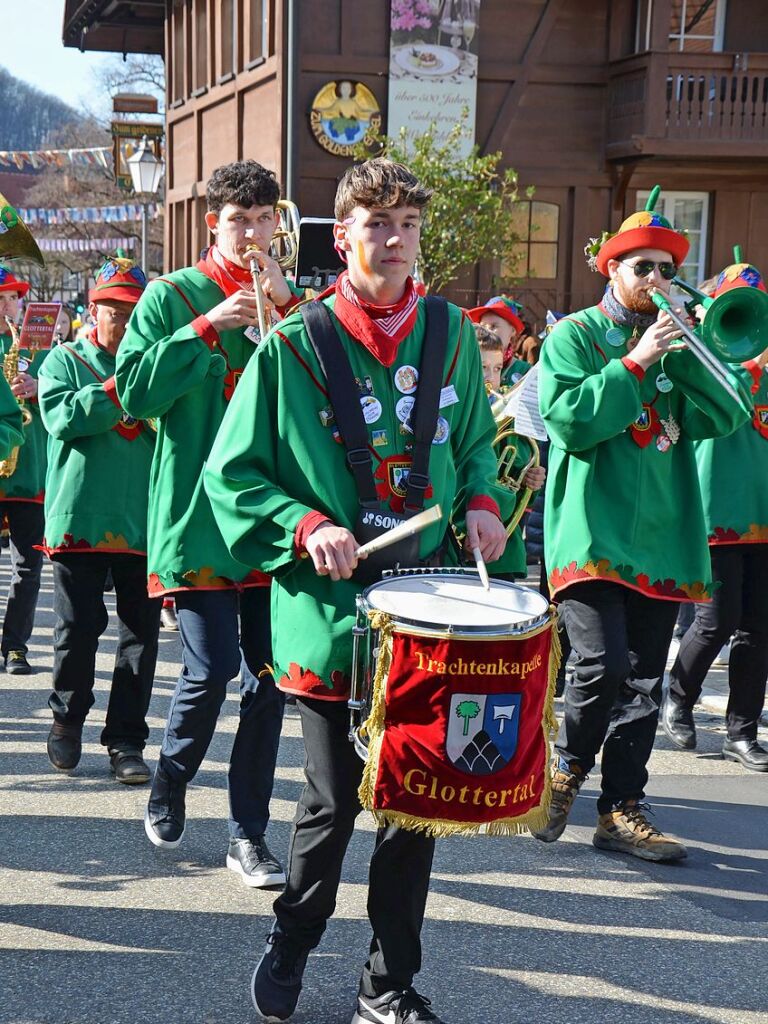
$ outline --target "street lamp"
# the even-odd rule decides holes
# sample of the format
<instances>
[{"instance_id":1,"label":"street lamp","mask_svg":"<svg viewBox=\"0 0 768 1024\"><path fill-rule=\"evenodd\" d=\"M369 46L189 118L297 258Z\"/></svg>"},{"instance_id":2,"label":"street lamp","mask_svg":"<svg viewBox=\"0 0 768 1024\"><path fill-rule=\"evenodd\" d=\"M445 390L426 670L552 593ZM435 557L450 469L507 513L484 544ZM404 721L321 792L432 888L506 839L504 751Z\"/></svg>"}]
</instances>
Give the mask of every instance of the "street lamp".
<instances>
[{"instance_id":1,"label":"street lamp","mask_svg":"<svg viewBox=\"0 0 768 1024\"><path fill-rule=\"evenodd\" d=\"M141 266L145 274L149 274L148 255L149 215L149 204L153 196L157 193L163 173L163 162L157 158L152 148L149 146L147 136L143 135L138 149L127 160L127 164L130 171L133 187L142 208Z\"/></svg>"}]
</instances>

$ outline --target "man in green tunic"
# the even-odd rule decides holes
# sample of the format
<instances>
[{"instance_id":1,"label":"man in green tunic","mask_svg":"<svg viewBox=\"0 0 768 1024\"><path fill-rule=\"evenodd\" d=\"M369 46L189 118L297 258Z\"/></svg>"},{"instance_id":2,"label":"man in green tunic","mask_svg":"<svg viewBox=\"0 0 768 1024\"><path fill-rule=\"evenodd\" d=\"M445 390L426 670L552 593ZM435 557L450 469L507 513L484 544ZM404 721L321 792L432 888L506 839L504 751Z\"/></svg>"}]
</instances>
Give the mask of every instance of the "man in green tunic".
<instances>
[{"instance_id":1,"label":"man in green tunic","mask_svg":"<svg viewBox=\"0 0 768 1024\"><path fill-rule=\"evenodd\" d=\"M355 529L360 505L353 475L349 472L323 373L301 317L296 314L271 333L248 368L220 430L206 473L206 485L223 535L237 560L273 574L274 664L281 688L296 695L307 753L306 783L295 817L286 890L275 903L276 921L251 984L255 1009L268 1021L288 1021L296 1006L308 953L318 944L334 908L344 855L360 808L358 789L363 766L347 736L355 597L362 587L351 577L357 566ZM421 215L431 195L406 167L377 158L347 171L337 190L335 238L349 268L322 298L354 375L365 416L381 509L402 512L411 456L409 413L419 382L425 331L425 301L417 296L410 274L418 251ZM495 483L494 426L483 387L481 362L471 323L456 306L448 306L447 348L441 376L441 401L430 457L425 503L453 511L466 521L469 547L479 546L486 561L493 563L504 552L505 534L496 497L508 514L511 496ZM374 937L359 989L356 1024L387 1020L393 1024L440 1022L411 984L421 965L420 933L429 883L434 839L392 826L380 829L371 863L368 907ZM420 534L419 556L424 560L440 550L447 525L437 523Z\"/></svg>"},{"instance_id":2,"label":"man in green tunic","mask_svg":"<svg viewBox=\"0 0 768 1024\"><path fill-rule=\"evenodd\" d=\"M670 673L669 690L662 709L662 727L674 744L682 749L695 749L696 737L693 708L700 695L706 675L723 644L733 635L728 665L729 697L726 712L727 733L721 755L753 771L768 772L768 750L758 742L757 731L765 700L768 665L768 401L768 348L756 359L743 364L742 372L750 383L755 405L753 418L728 437L698 441L695 446L714 580L719 584L710 603L697 605L695 620L681 640L679 651ZM754 288L765 298L765 285L758 269L739 260L720 274L714 294L716 299L735 288Z\"/></svg>"},{"instance_id":3,"label":"man in green tunic","mask_svg":"<svg viewBox=\"0 0 768 1024\"><path fill-rule=\"evenodd\" d=\"M149 731L146 720L157 658L160 603L146 592L146 537L147 495L155 435L150 426L125 414L115 394L114 362L129 317L146 284L142 270L119 251L100 270L90 294L90 312L96 323L89 339L62 344L52 350L40 376L40 409L49 437L49 460L46 487L44 548L53 561L55 615L53 690L48 702L55 718L46 744L50 761L59 771L72 771L81 758L83 724L94 701L95 661L99 638L109 623L103 596L107 576L114 581L118 627L118 644L102 742L109 752L111 772L123 784L145 784L151 775L142 755Z\"/></svg>"},{"instance_id":4,"label":"man in green tunic","mask_svg":"<svg viewBox=\"0 0 768 1024\"><path fill-rule=\"evenodd\" d=\"M260 337L248 246L257 245L262 287L269 305L285 311L297 300L275 261L266 254L276 227L279 186L274 174L252 160L218 167L208 181L206 222L216 241L197 264L152 281L131 319L118 356L115 374L120 402L133 416L157 421L157 441L150 484L148 535L148 584L151 595L174 594L184 659L169 714L144 822L149 841L162 848L178 847L185 829L187 784L193 779L210 744L229 681L240 671L240 720L232 751L229 773L230 819L226 865L253 888L284 882L284 872L265 840L284 703L270 672L269 579L233 558L223 541L203 485L203 468L227 406Z\"/></svg>"},{"instance_id":5,"label":"man in green tunic","mask_svg":"<svg viewBox=\"0 0 768 1024\"><path fill-rule=\"evenodd\" d=\"M708 601L711 593L711 572L692 440L729 434L750 414L722 390L678 341L682 332L650 301L654 289L666 293L690 245L654 208L659 189L654 189L647 208L625 220L618 232L595 246L597 269L610 280L600 304L562 319L545 342L540 363L539 406L551 439L545 506L545 552L551 592L558 600L576 658L573 679L564 690L564 716L557 742L550 821L536 836L550 843L562 835L572 803L602 745L602 775L594 846L651 860L676 860L687 856L684 846L649 824L642 802L648 776L646 766L654 743L666 657L680 601Z\"/></svg>"},{"instance_id":6,"label":"man in green tunic","mask_svg":"<svg viewBox=\"0 0 768 1024\"><path fill-rule=\"evenodd\" d=\"M46 466L46 433L42 423L37 402L38 374L48 351L23 349L19 351L18 372L10 384L14 396L26 405L30 418L24 427L24 444L19 452L16 467L10 476L0 478L0 521L7 519L9 529L12 576L2 631L0 646L6 669L10 674L29 674L31 670L27 657L28 644L33 628L40 583L43 556L38 547L42 540L44 524L43 506ZM29 291L29 284L16 278L9 269L0 265L0 360L5 358L13 341L5 317L17 322L20 301Z\"/></svg>"}]
</instances>

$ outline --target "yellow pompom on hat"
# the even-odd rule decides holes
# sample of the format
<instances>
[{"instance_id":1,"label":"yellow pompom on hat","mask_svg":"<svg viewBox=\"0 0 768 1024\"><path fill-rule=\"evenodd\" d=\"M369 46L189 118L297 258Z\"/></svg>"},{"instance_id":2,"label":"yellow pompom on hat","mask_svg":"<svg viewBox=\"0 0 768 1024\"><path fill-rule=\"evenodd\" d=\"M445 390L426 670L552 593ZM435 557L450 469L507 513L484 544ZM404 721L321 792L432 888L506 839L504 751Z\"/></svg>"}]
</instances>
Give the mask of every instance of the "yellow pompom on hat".
<instances>
[{"instance_id":1,"label":"yellow pompom on hat","mask_svg":"<svg viewBox=\"0 0 768 1024\"><path fill-rule=\"evenodd\" d=\"M684 234L674 229L670 222L654 209L661 191L660 185L652 189L644 210L634 213L624 220L617 232L610 234L606 232L600 239L592 239L585 250L590 259L590 265L605 276L609 276L607 263L611 259L618 259L636 249L655 249L669 252L678 266L684 262L690 247L690 243Z\"/></svg>"}]
</instances>

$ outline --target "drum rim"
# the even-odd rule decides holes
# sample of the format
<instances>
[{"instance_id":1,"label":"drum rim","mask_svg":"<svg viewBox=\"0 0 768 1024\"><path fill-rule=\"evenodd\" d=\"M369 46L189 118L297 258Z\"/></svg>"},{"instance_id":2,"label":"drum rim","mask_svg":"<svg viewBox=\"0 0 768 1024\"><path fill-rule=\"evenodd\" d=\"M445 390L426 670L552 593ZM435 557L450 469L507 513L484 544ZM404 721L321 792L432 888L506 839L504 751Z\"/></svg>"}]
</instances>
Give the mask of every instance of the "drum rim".
<instances>
[{"instance_id":1,"label":"drum rim","mask_svg":"<svg viewBox=\"0 0 768 1024\"><path fill-rule=\"evenodd\" d=\"M451 579L463 578L478 581L478 576L472 572L444 571L437 569L430 573L421 572L407 573L378 581L368 586L358 597L366 612L380 612L389 616L394 630L402 634L438 638L448 636L458 639L477 640L488 637L513 636L529 633L546 625L552 618L551 606L545 597L538 592L522 585L508 580L494 580L493 583L506 589L522 590L544 601L547 606L546 611L539 615L516 623L504 623L490 627L481 625L475 626L463 625L459 628L423 620L416 620L405 616L392 614L372 605L368 598L370 592L396 579L441 576Z\"/></svg>"}]
</instances>

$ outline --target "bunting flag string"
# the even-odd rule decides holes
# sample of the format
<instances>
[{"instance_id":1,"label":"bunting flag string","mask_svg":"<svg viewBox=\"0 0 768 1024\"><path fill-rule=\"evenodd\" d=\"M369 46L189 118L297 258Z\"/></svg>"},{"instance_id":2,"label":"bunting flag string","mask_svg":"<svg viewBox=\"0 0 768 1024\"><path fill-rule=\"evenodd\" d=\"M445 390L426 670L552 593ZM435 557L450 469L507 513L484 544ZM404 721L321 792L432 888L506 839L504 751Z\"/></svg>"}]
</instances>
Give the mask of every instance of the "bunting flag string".
<instances>
[{"instance_id":1,"label":"bunting flag string","mask_svg":"<svg viewBox=\"0 0 768 1024\"><path fill-rule=\"evenodd\" d=\"M62 208L19 208L18 212L26 225L60 225L68 223L111 223L133 221L140 221L143 207L139 204L124 204L115 206ZM160 205L148 204L149 217L156 220L161 211Z\"/></svg>"},{"instance_id":2,"label":"bunting flag string","mask_svg":"<svg viewBox=\"0 0 768 1024\"><path fill-rule=\"evenodd\" d=\"M27 165L37 169L47 166L63 167L67 164L81 166L93 166L108 170L112 168L113 156L111 147L93 147L89 148L31 150L16 150L10 151L0 150L0 167L9 167L13 166L22 171Z\"/></svg>"},{"instance_id":3,"label":"bunting flag string","mask_svg":"<svg viewBox=\"0 0 768 1024\"><path fill-rule=\"evenodd\" d=\"M137 242L136 237L83 239L77 238L38 238L37 240L40 250L47 252L100 251L113 251L119 248L128 249L135 249Z\"/></svg>"}]
</instances>

